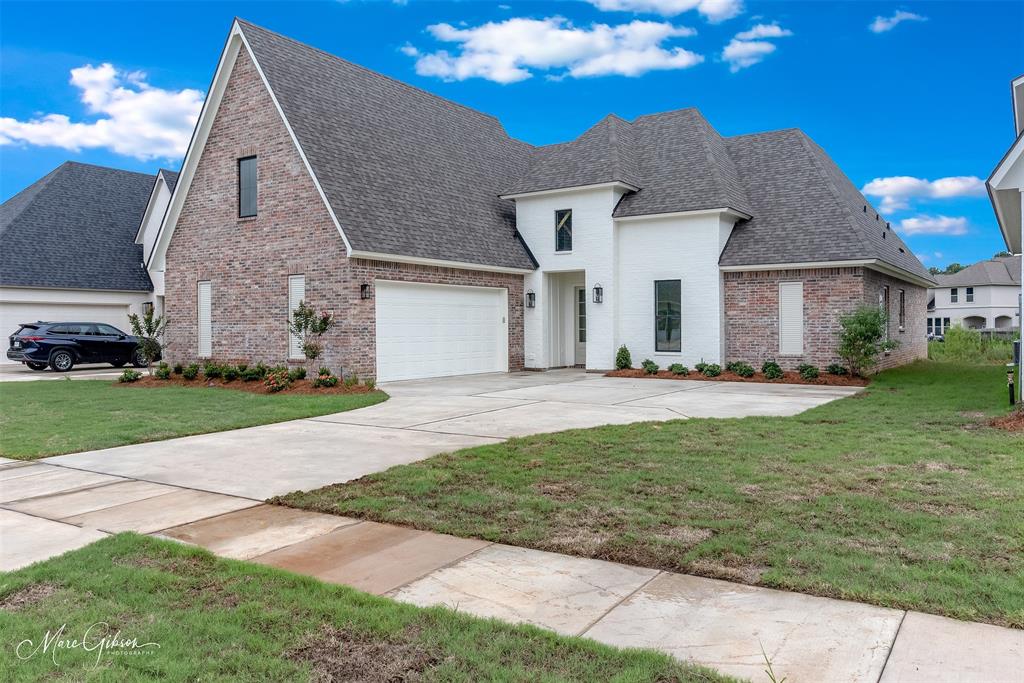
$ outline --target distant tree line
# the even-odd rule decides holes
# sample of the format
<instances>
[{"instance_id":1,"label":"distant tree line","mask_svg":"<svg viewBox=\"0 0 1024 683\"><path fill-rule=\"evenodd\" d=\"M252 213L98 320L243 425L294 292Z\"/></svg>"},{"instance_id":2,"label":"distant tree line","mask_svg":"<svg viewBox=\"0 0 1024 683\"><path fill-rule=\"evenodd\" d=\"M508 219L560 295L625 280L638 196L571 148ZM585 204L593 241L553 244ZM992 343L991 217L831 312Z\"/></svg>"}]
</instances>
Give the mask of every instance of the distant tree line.
<instances>
[{"instance_id":1,"label":"distant tree line","mask_svg":"<svg viewBox=\"0 0 1024 683\"><path fill-rule=\"evenodd\" d=\"M930 274L934 275L941 274L954 274L965 269L968 266L955 262L948 265L944 270L933 266L928 269ZM1003 250L994 254L992 258L999 258L1013 256L1010 252Z\"/></svg>"}]
</instances>

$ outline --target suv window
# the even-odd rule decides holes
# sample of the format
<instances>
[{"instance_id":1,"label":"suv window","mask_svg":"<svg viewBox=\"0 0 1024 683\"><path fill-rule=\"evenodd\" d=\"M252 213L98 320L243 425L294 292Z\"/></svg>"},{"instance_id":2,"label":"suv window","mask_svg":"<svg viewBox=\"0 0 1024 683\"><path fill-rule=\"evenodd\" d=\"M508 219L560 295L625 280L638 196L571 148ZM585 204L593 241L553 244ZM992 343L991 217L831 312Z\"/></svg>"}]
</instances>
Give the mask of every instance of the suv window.
<instances>
[{"instance_id":1,"label":"suv window","mask_svg":"<svg viewBox=\"0 0 1024 683\"><path fill-rule=\"evenodd\" d=\"M98 331L98 334L102 335L117 336L124 334L119 330L109 325L99 324L95 326Z\"/></svg>"},{"instance_id":2,"label":"suv window","mask_svg":"<svg viewBox=\"0 0 1024 683\"><path fill-rule=\"evenodd\" d=\"M48 333L52 334L71 335L82 334L84 333L81 325L71 324L61 324L52 326L49 328Z\"/></svg>"}]
</instances>

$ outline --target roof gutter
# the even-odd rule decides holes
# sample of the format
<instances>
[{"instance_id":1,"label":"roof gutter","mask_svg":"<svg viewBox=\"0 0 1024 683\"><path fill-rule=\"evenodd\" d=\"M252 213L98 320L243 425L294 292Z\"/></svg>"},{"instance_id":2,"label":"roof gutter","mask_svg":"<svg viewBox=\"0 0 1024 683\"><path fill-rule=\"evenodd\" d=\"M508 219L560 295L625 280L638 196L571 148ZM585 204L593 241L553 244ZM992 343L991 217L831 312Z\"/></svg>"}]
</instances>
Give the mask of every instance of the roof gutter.
<instances>
[{"instance_id":1,"label":"roof gutter","mask_svg":"<svg viewBox=\"0 0 1024 683\"><path fill-rule=\"evenodd\" d=\"M527 274L535 271L531 268L521 268L456 261L416 257L365 251L354 250L349 254L350 258L390 262L468 270L517 274Z\"/></svg>"},{"instance_id":2,"label":"roof gutter","mask_svg":"<svg viewBox=\"0 0 1024 683\"><path fill-rule=\"evenodd\" d=\"M935 281L918 275L876 259L860 259L858 260L778 263L774 264L756 264L720 266L720 271L725 272L768 270L796 270L814 268L829 268L866 267L899 278L926 288L931 288L937 285Z\"/></svg>"},{"instance_id":3,"label":"roof gutter","mask_svg":"<svg viewBox=\"0 0 1024 683\"><path fill-rule=\"evenodd\" d=\"M627 191L638 192L640 188L631 184L619 181L611 181L602 183L574 186L550 188L546 189L515 193L504 194L498 195L500 199L512 200L522 198L577 191L583 191L609 188Z\"/></svg>"}]
</instances>

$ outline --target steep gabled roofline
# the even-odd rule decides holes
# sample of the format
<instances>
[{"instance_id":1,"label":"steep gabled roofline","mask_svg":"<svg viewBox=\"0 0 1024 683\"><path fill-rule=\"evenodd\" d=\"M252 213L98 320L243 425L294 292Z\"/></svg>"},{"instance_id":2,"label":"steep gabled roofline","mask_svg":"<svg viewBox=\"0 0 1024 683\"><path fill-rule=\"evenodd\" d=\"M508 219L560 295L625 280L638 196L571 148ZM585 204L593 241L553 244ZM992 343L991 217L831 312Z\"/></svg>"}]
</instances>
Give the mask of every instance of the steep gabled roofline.
<instances>
[{"instance_id":1,"label":"steep gabled roofline","mask_svg":"<svg viewBox=\"0 0 1024 683\"><path fill-rule=\"evenodd\" d=\"M310 177L346 247L346 257L352 253L352 247L330 203L266 77L254 52L249 45L243 30L243 22L236 17L233 22L205 101L188 147L174 191L157 235L154 247L146 263L148 269L162 270L167 249L197 167L240 51L244 48L252 61Z\"/></svg>"}]
</instances>

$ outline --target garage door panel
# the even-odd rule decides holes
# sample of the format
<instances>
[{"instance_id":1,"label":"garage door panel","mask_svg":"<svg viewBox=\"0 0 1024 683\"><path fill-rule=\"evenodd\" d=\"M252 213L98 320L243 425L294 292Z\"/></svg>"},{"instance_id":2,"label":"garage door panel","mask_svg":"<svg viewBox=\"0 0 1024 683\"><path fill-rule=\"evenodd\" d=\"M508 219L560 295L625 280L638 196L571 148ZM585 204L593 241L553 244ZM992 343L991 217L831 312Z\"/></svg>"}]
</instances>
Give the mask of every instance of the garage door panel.
<instances>
[{"instance_id":1,"label":"garage door panel","mask_svg":"<svg viewBox=\"0 0 1024 683\"><path fill-rule=\"evenodd\" d=\"M378 380L382 381L505 371L507 367L507 303L504 289L406 283L378 281L376 286L377 368Z\"/></svg>"}]
</instances>

